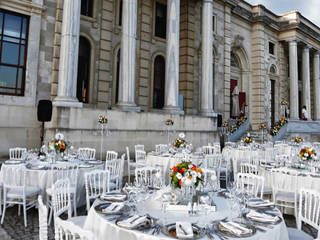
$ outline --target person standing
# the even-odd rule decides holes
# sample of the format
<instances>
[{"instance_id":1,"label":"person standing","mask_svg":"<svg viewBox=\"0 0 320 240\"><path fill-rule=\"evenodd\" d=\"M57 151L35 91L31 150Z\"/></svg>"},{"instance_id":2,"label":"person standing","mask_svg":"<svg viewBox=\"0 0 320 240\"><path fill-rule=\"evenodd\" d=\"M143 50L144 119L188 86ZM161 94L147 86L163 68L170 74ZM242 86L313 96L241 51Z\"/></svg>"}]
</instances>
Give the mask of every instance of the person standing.
<instances>
[{"instance_id":1,"label":"person standing","mask_svg":"<svg viewBox=\"0 0 320 240\"><path fill-rule=\"evenodd\" d=\"M302 120L306 120L304 121L308 120L309 116L308 117L308 112L305 105L304 105L302 109Z\"/></svg>"}]
</instances>

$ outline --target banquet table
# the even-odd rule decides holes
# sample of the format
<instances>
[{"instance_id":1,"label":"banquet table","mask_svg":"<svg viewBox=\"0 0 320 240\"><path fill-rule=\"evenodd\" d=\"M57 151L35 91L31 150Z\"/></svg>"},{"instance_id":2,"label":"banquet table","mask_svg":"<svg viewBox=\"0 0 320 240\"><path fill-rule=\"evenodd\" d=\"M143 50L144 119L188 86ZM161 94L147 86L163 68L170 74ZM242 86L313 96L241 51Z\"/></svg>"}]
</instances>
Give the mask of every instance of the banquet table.
<instances>
[{"instance_id":1,"label":"banquet table","mask_svg":"<svg viewBox=\"0 0 320 240\"><path fill-rule=\"evenodd\" d=\"M186 221L195 224L200 227L204 227L208 224L215 220L220 220L226 217L231 218L236 217L235 212L232 208L232 201L217 195L217 196L213 198L217 208L217 212L202 211L198 214L189 216L187 212L170 211L162 212L161 209L161 201L154 197L144 197L136 204L136 208L139 215L143 215L148 214L156 219L164 225L174 223L177 221ZM136 230L130 230L120 227L115 224L115 220L109 220L110 216L105 215L96 211L94 207L101 203L101 200L97 199L94 203L89 212L83 229L85 229L93 232L95 239L104 239L109 236L112 236L113 240L120 240L124 239L128 240L161 239L172 239L161 232L156 235L152 235L152 230L143 232ZM246 237L245 239L270 240L270 239L277 240L288 240L288 232L284 221L280 212L276 210L278 216L281 217L282 221L276 225L272 225L272 228L264 228L265 231L258 231L250 237ZM219 237L214 234L214 239L219 239ZM205 234L202 239L209 239ZM226 239L233 239L231 236Z\"/></svg>"},{"instance_id":2,"label":"banquet table","mask_svg":"<svg viewBox=\"0 0 320 240\"><path fill-rule=\"evenodd\" d=\"M7 169L21 167L26 167L26 185L28 186L37 187L41 189L41 193L44 199L46 199L45 195L46 193L46 189L51 187L50 178L50 173L52 164L45 162L41 161L37 161L32 163L33 166L44 166L47 168L41 169L36 169L28 168L28 163L14 164L8 164L4 163L1 168L0 175L1 180L3 176L3 172L7 170ZM85 205L86 201L85 196L85 178L84 176L85 172L91 171L95 169L103 169L104 167L103 162L86 166L78 161L79 169L77 183L77 206ZM63 161L59 162L56 164L66 164L69 162Z\"/></svg>"}]
</instances>

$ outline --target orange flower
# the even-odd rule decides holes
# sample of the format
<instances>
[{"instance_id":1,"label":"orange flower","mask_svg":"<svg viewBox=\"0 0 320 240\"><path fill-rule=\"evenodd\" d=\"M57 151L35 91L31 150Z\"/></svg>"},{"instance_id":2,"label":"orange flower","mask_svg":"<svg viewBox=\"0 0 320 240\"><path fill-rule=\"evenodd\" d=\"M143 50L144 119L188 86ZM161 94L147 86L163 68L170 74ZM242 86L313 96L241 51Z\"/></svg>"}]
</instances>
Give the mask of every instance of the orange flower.
<instances>
[{"instance_id":1,"label":"orange flower","mask_svg":"<svg viewBox=\"0 0 320 240\"><path fill-rule=\"evenodd\" d=\"M175 172L179 171L178 170L178 167L176 166L175 166L171 169Z\"/></svg>"},{"instance_id":2,"label":"orange flower","mask_svg":"<svg viewBox=\"0 0 320 240\"><path fill-rule=\"evenodd\" d=\"M196 171L196 167L194 166L192 166L191 170L192 170Z\"/></svg>"},{"instance_id":3,"label":"orange flower","mask_svg":"<svg viewBox=\"0 0 320 240\"><path fill-rule=\"evenodd\" d=\"M179 183L180 187L182 185L182 181L180 179Z\"/></svg>"}]
</instances>

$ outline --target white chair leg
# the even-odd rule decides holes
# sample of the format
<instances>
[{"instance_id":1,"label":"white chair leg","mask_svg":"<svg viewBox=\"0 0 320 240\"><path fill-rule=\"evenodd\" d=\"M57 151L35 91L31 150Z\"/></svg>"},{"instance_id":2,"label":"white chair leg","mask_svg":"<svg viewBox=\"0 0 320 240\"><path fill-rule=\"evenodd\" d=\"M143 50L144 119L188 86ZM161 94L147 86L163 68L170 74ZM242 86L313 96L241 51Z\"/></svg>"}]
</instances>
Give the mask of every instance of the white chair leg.
<instances>
[{"instance_id":1,"label":"white chair leg","mask_svg":"<svg viewBox=\"0 0 320 240\"><path fill-rule=\"evenodd\" d=\"M24 220L24 224L26 228L27 226L27 219L26 206L26 202L24 198L23 204L23 208Z\"/></svg>"},{"instance_id":2,"label":"white chair leg","mask_svg":"<svg viewBox=\"0 0 320 240\"><path fill-rule=\"evenodd\" d=\"M73 199L74 215L75 216L77 216L77 211L76 198L76 194L74 194Z\"/></svg>"},{"instance_id":3,"label":"white chair leg","mask_svg":"<svg viewBox=\"0 0 320 240\"><path fill-rule=\"evenodd\" d=\"M50 206L50 210L49 217L48 226L52 225L51 224L53 212L52 206Z\"/></svg>"},{"instance_id":4,"label":"white chair leg","mask_svg":"<svg viewBox=\"0 0 320 240\"><path fill-rule=\"evenodd\" d=\"M1 224L3 224L6 210L6 194L4 191L4 203L3 214L1 220Z\"/></svg>"}]
</instances>

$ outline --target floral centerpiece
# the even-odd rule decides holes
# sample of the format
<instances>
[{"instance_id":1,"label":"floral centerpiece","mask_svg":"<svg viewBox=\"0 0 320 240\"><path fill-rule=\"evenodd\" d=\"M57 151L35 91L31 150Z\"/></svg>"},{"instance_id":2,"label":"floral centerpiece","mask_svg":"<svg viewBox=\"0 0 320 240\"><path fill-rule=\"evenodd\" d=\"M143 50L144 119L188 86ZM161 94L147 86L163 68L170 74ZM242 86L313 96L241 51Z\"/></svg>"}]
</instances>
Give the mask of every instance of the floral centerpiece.
<instances>
[{"instance_id":1,"label":"floral centerpiece","mask_svg":"<svg viewBox=\"0 0 320 240\"><path fill-rule=\"evenodd\" d=\"M303 139L299 137L295 137L294 140L295 143L300 143L304 140Z\"/></svg>"},{"instance_id":2,"label":"floral centerpiece","mask_svg":"<svg viewBox=\"0 0 320 240\"><path fill-rule=\"evenodd\" d=\"M184 133L180 133L178 138L177 138L173 144L174 147L177 148L186 148L187 146L186 142L184 138L185 138L185 134Z\"/></svg>"},{"instance_id":3,"label":"floral centerpiece","mask_svg":"<svg viewBox=\"0 0 320 240\"><path fill-rule=\"evenodd\" d=\"M174 121L171 119L167 119L165 122L166 125L169 126L173 126L174 125Z\"/></svg>"},{"instance_id":4,"label":"floral centerpiece","mask_svg":"<svg viewBox=\"0 0 320 240\"><path fill-rule=\"evenodd\" d=\"M281 102L281 105L283 105L287 106L288 105L288 101L283 99Z\"/></svg>"},{"instance_id":5,"label":"floral centerpiece","mask_svg":"<svg viewBox=\"0 0 320 240\"><path fill-rule=\"evenodd\" d=\"M174 188L178 188L180 189L183 184L187 186L192 186L193 184L196 188L199 184L199 183L203 181L204 177L203 173L201 169L202 168L198 168L193 164L189 162L181 162L183 163L178 163L176 166L172 167L170 177L170 181Z\"/></svg>"},{"instance_id":6,"label":"floral centerpiece","mask_svg":"<svg viewBox=\"0 0 320 240\"><path fill-rule=\"evenodd\" d=\"M266 129L267 128L267 124L265 123L261 123L259 127L261 129Z\"/></svg>"},{"instance_id":7,"label":"floral centerpiece","mask_svg":"<svg viewBox=\"0 0 320 240\"><path fill-rule=\"evenodd\" d=\"M62 153L66 150L68 145L64 139L64 135L62 133L58 133L55 135L55 139L52 140L53 148L55 149L56 153Z\"/></svg>"},{"instance_id":8,"label":"floral centerpiece","mask_svg":"<svg viewBox=\"0 0 320 240\"><path fill-rule=\"evenodd\" d=\"M301 160L306 161L315 160L316 158L316 154L315 150L311 148L305 147L300 150L299 155L301 159Z\"/></svg>"},{"instance_id":9,"label":"floral centerpiece","mask_svg":"<svg viewBox=\"0 0 320 240\"><path fill-rule=\"evenodd\" d=\"M251 136L247 136L243 138L242 141L247 144L253 143L252 142L252 137Z\"/></svg>"},{"instance_id":10,"label":"floral centerpiece","mask_svg":"<svg viewBox=\"0 0 320 240\"><path fill-rule=\"evenodd\" d=\"M107 124L108 122L108 121L107 117L103 115L99 115L98 122L101 124Z\"/></svg>"}]
</instances>

